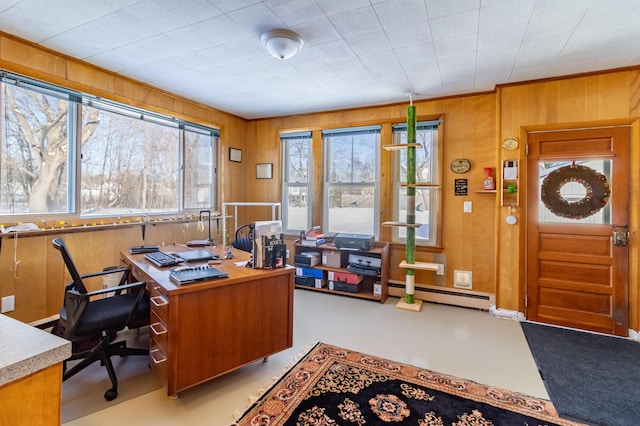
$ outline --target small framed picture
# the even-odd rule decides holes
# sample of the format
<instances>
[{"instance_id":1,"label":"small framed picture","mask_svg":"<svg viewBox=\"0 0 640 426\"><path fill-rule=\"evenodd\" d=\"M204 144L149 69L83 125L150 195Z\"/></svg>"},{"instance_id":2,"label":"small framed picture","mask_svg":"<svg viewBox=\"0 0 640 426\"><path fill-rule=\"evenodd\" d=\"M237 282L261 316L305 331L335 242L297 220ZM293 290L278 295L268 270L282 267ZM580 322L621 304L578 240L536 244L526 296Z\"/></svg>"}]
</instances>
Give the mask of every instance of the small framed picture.
<instances>
[{"instance_id":1,"label":"small framed picture","mask_svg":"<svg viewBox=\"0 0 640 426\"><path fill-rule=\"evenodd\" d=\"M271 163L261 163L256 165L256 178L259 179L272 179L273 175L273 164Z\"/></svg>"},{"instance_id":2,"label":"small framed picture","mask_svg":"<svg viewBox=\"0 0 640 426\"><path fill-rule=\"evenodd\" d=\"M229 160L233 162L242 162L242 150L240 149L233 148L229 148Z\"/></svg>"}]
</instances>

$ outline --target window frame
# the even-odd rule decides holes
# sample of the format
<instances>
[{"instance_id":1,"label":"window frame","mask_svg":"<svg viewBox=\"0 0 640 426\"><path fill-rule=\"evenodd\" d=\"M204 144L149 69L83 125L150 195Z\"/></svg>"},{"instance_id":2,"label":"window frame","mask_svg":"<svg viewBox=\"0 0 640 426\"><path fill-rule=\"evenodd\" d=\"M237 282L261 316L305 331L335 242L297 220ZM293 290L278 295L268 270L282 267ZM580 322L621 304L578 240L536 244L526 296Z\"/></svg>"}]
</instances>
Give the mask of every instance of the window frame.
<instances>
[{"instance_id":1,"label":"window frame","mask_svg":"<svg viewBox=\"0 0 640 426\"><path fill-rule=\"evenodd\" d=\"M323 224L322 229L329 233L337 232L330 229L329 216L329 198L332 188L341 187L352 188L366 186L373 188L374 198L373 212L374 211L372 232L365 234L372 235L377 240L380 234L380 201L381 197L380 190L381 154L381 133L382 125L376 125L342 128L328 129L322 130L323 186L323 216L322 220ZM360 134L376 134L376 139L374 149L375 154L374 161L375 169L373 173L373 180L369 182L331 182L331 141L328 139L333 136L357 135Z\"/></svg>"},{"instance_id":2,"label":"window frame","mask_svg":"<svg viewBox=\"0 0 640 426\"><path fill-rule=\"evenodd\" d=\"M431 127L432 140L436 149L431 151L433 157L434 151L437 156L430 159L430 168L436 167L435 173L430 173L431 179L427 182L435 186L419 188L415 191L426 190L430 191L429 222L429 239L416 238L415 245L424 247L440 248L442 243L442 180L443 146L442 141L443 119L437 120L421 120L416 122L417 133L421 131L421 127ZM393 195L392 214L395 221L399 221L399 211L402 187L400 186L407 181L401 179L401 168L400 164L402 153L394 150L392 160L392 191ZM402 143L401 140L396 140L396 135L406 134L406 123L393 123L391 139L393 143ZM406 237L400 236L402 230L407 228L393 227L391 239L392 243L406 244ZM420 228L417 228L416 233Z\"/></svg>"},{"instance_id":3,"label":"window frame","mask_svg":"<svg viewBox=\"0 0 640 426\"><path fill-rule=\"evenodd\" d=\"M306 131L302 132L280 132L281 150L281 158L282 170L281 177L282 205L281 214L284 233L288 235L297 235L301 232L305 232L311 229L313 206L312 163L313 157L313 140L311 131ZM291 182L288 175L289 167L289 141L298 141L303 140L308 141L307 172L307 178L306 182ZM288 210L288 197L289 189L293 187L302 188L306 188L307 192L307 204L306 225L304 229L294 229L289 226Z\"/></svg>"},{"instance_id":4,"label":"window frame","mask_svg":"<svg viewBox=\"0 0 640 426\"><path fill-rule=\"evenodd\" d=\"M121 213L108 213L97 215L89 215L82 212L82 146L80 142L82 135L82 107L98 105L106 111L123 114L133 118L138 118L159 125L167 125L178 128L177 186L178 190L177 210L156 211L148 213L155 216L170 215L193 212L203 208L212 210L218 208L221 180L219 175L220 165L220 130L121 103L112 101L51 84L28 77L0 70L0 84L10 84L30 90L62 98L68 100L68 123L67 192L67 212L23 212L12 214L0 214L0 221L9 222L32 221L37 218L46 225L47 221L63 221L83 219L97 219L107 217L116 217L142 216L145 212ZM185 208L185 154L186 146L185 139L187 131L193 131L211 137L211 173L212 177L209 191L210 204L206 207L195 207Z\"/></svg>"}]
</instances>

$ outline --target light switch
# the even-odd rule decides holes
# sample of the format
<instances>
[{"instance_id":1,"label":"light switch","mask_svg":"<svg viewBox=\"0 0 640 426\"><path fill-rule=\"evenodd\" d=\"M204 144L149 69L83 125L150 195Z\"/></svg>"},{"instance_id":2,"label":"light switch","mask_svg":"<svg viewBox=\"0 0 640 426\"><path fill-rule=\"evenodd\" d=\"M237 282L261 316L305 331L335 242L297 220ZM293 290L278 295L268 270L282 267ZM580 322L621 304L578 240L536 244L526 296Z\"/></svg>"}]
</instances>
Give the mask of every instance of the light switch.
<instances>
[{"instance_id":1,"label":"light switch","mask_svg":"<svg viewBox=\"0 0 640 426\"><path fill-rule=\"evenodd\" d=\"M472 211L472 202L470 201L464 201L463 206L463 212L467 213L471 213Z\"/></svg>"}]
</instances>

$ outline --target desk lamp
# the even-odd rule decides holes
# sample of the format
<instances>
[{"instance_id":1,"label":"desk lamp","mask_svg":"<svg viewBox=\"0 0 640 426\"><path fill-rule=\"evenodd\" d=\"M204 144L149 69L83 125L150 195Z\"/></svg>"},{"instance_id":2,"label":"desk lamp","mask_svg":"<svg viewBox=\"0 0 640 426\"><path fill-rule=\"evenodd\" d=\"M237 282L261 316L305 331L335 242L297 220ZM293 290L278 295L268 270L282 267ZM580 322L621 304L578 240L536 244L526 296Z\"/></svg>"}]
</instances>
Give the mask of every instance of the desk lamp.
<instances>
[{"instance_id":1,"label":"desk lamp","mask_svg":"<svg viewBox=\"0 0 640 426\"><path fill-rule=\"evenodd\" d=\"M197 247L214 246L214 242L211 236L211 210L201 210L199 213L198 229L199 233L204 231L203 215L206 215L208 218L208 240L193 240L186 243L187 247Z\"/></svg>"}]
</instances>

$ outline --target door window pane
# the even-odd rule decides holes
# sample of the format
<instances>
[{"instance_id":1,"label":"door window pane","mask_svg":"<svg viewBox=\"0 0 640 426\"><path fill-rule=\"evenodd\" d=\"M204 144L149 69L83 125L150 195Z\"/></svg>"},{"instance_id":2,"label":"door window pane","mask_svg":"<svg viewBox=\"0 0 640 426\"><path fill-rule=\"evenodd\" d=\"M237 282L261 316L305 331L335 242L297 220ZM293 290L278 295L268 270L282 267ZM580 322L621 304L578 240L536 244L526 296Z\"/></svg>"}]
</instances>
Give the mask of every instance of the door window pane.
<instances>
[{"instance_id":1,"label":"door window pane","mask_svg":"<svg viewBox=\"0 0 640 426\"><path fill-rule=\"evenodd\" d=\"M539 205L538 217L540 222L555 223L611 224L611 209L608 197L596 199L605 187L600 184L601 180L596 178L597 174L601 174L603 179L602 184L607 186L611 179L611 160L592 159L594 160L573 161L549 162L539 162L539 184L541 201ZM580 167L581 172L569 173L561 173L570 169L572 165Z\"/></svg>"}]
</instances>

